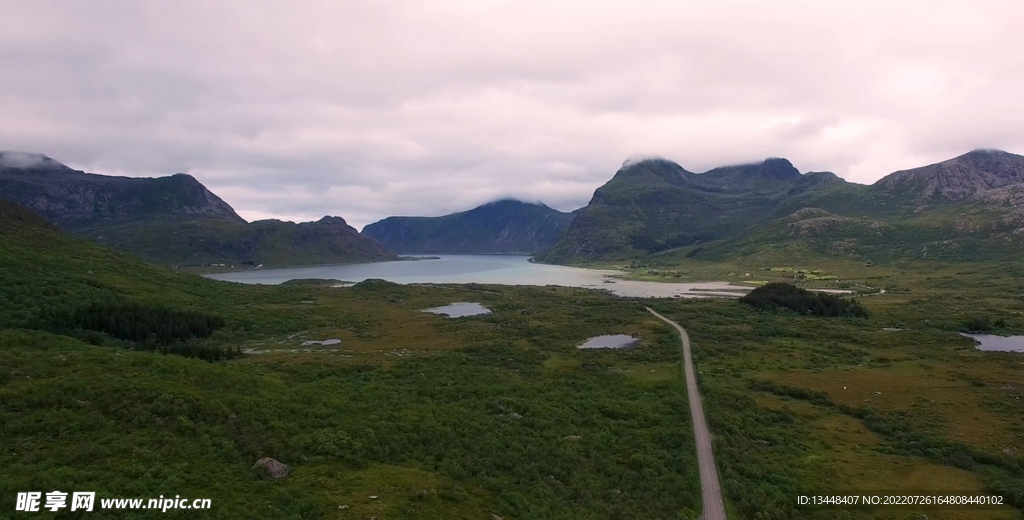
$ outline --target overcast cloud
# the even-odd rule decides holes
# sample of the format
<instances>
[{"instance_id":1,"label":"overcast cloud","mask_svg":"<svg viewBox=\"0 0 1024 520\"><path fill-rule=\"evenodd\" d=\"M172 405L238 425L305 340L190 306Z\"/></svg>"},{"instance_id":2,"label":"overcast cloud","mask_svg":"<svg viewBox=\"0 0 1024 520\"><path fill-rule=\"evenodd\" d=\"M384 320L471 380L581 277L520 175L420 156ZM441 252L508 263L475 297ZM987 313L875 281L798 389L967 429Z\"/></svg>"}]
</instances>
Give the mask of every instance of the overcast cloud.
<instances>
[{"instance_id":1,"label":"overcast cloud","mask_svg":"<svg viewBox=\"0 0 1024 520\"><path fill-rule=\"evenodd\" d=\"M0 21L0 149L43 153L75 168L103 174L158 176L187 171L250 219L313 220L327 214L342 216L357 228L390 215L441 215L509 195L569 211L586 204L595 188L607 181L628 156L662 155L693 171L776 156L788 157L801 171L830 170L852 182L870 183L893 171L940 161L983 146L1024 154L1024 1L720 1L637 2L496 0L403 2L130 0L86 2L6 1Z\"/></svg>"}]
</instances>

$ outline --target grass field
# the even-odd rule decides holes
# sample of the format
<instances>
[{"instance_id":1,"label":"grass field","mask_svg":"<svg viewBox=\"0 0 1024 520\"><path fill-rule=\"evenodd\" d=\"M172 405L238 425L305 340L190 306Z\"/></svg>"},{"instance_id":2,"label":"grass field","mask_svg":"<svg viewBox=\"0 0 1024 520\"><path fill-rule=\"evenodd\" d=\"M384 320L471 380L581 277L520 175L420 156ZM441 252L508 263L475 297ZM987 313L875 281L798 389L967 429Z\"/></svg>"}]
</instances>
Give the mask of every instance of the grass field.
<instances>
[{"instance_id":1,"label":"grass field","mask_svg":"<svg viewBox=\"0 0 1024 520\"><path fill-rule=\"evenodd\" d=\"M970 318L987 317L1001 322L998 333L1024 332L1024 304L1017 266L998 265L965 267L935 264L892 267L807 266L841 274L833 289L848 284L888 290L858 299L872 311L869 319L814 318L792 314L766 314L726 301L679 301L655 306L690 330L727 492L741 518L755 518L757 510L773 509L777 518L807 514L793 506L790 498L801 490L964 491L998 490L1017 506L994 510L920 510L929 518L1020 518L1024 459L1024 354L981 352L955 333ZM859 511L850 518L920 518L907 511ZM788 280L809 286L827 286L819 280ZM690 270L710 269L696 263ZM753 266L734 266L734 272Z\"/></svg>"},{"instance_id":2,"label":"grass field","mask_svg":"<svg viewBox=\"0 0 1024 520\"><path fill-rule=\"evenodd\" d=\"M981 353L955 332L971 323L985 323L998 333L1024 333L1024 268L1018 265L914 263L880 266L838 262L811 265L679 263L656 268L703 280L791 281L812 288L853 288L871 313L869 318L825 318L756 311L734 300L628 300L582 289L487 286L402 286L374 280L343 288L311 283L264 287L215 282L162 269L52 232L27 232L0 240L0 472L0 518L10 514L16 491L97 491L100 496L135 498L175 495L213 499L210 518L489 518L518 519L695 518L700 510L699 486L676 335L643 309L648 304L689 329L729 510L735 519L914 518L1021 518L1024 432L1024 358L1019 354ZM29 327L39 315L93 301L133 302L215 315L225 322L210 337L189 339L200 346L243 350L247 355L219 363L137 350L128 342L96 333L64 335ZM840 490L981 491L1004 494L1013 505L991 510L865 511L808 510L796 507L796 495ZM600 334L631 334L643 340L638 348L623 350L578 350L577 344ZM457 301L480 302L494 311L492 315L450 319L421 310ZM272 482L254 477L250 466L265 455L293 466L289 478ZM151 518L154 512L92 512L89 518ZM334 339L340 344L302 346L303 341Z\"/></svg>"}]
</instances>

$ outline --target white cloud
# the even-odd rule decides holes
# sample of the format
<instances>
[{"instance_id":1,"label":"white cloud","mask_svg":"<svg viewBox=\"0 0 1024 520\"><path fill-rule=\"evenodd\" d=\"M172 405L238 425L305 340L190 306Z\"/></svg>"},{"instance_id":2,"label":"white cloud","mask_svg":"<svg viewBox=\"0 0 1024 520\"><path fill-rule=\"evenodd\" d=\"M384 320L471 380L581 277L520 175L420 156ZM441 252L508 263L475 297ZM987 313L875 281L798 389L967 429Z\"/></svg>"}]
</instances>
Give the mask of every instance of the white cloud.
<instances>
[{"instance_id":1,"label":"white cloud","mask_svg":"<svg viewBox=\"0 0 1024 520\"><path fill-rule=\"evenodd\" d=\"M0 167L11 168L20 168L20 169L37 167L45 165L48 163L52 164L53 160L41 154L21 152L17 151L4 151L0 153Z\"/></svg>"},{"instance_id":2,"label":"white cloud","mask_svg":"<svg viewBox=\"0 0 1024 520\"><path fill-rule=\"evenodd\" d=\"M245 1L148 3L126 0L87 4L24 0L9 2L0 23L0 65L6 76L0 87L0 141L4 148L44 153L77 168L100 173L148 176L190 172L246 216L311 220L328 213L343 216L356 227L392 214L447 214L506 195L541 201L565 211L584 205L626 158L635 154L667 157L693 172L773 156L788 157L800 170L830 170L855 182L871 182L892 171L942 160L981 146L1024 152L1024 115L1013 109L1024 86L1024 34L1019 31L1024 5L1013 1L947 2L823 2L810 0L690 2L401 1L397 2Z\"/></svg>"}]
</instances>

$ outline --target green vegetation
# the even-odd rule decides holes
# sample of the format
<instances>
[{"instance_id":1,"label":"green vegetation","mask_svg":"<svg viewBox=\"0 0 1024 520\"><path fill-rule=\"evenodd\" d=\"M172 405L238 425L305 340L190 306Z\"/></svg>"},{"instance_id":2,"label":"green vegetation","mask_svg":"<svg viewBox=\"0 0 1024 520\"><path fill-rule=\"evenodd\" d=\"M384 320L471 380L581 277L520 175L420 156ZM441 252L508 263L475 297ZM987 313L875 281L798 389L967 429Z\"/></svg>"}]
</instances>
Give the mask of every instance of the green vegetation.
<instances>
[{"instance_id":1,"label":"green vegetation","mask_svg":"<svg viewBox=\"0 0 1024 520\"><path fill-rule=\"evenodd\" d=\"M782 309L787 309L798 313L819 316L842 317L867 317L867 310L854 300L846 300L835 295L819 292L813 292L788 283L774 282L756 288L746 295L740 298L740 302L762 310L776 311Z\"/></svg>"},{"instance_id":2,"label":"green vegetation","mask_svg":"<svg viewBox=\"0 0 1024 520\"><path fill-rule=\"evenodd\" d=\"M101 345L108 343L108 337L126 341L132 348L139 350L155 350L213 361L234 357L240 354L240 350L200 344L194 340L207 338L217 329L226 325L221 317L204 313L139 303L95 302L71 311L57 308L43 308L40 316L28 322L24 327L47 330L74 337L78 337L90 343Z\"/></svg>"},{"instance_id":3,"label":"green vegetation","mask_svg":"<svg viewBox=\"0 0 1024 520\"><path fill-rule=\"evenodd\" d=\"M1000 454L993 454L970 446L962 442L946 439L926 430L919 430L910 425L900 413L878 411L868 407L853 407L832 402L826 393L786 386L764 381L752 381L751 389L808 401L817 406L827 407L860 420L868 429L878 434L886 441L882 448L885 453L918 456L933 460L941 464L978 472L985 481L991 491L1002 495L1008 503L1024 510L1024 470L1019 459Z\"/></svg>"},{"instance_id":4,"label":"green vegetation","mask_svg":"<svg viewBox=\"0 0 1024 520\"><path fill-rule=\"evenodd\" d=\"M850 261L765 269L783 262L717 264L695 261L647 269L689 279L788 281L804 288L846 288L858 291L870 317L838 319L799 312L763 312L734 300L626 300L582 289L490 286L402 286L375 279L339 289L332 283L300 282L269 287L223 283L151 266L119 253L67 237L15 208L0 215L0 509L11 512L16 491L95 490L102 498L176 495L214 499L210 517L476 519L497 515L506 519L696 518L701 508L685 388L680 378L678 338L643 308L646 304L688 328L728 506L736 519L913 519L915 511L813 511L796 506L796 494L848 490L950 490L1001 493L1014 505L993 510L923 510L929 519L1020 519L1024 455L1024 369L1019 354L980 352L953 331L985 326L1002 333L1024 333L1024 269L1016 262L969 265L911 262L881 266ZM455 301L476 301L495 311L491 315L450 320L421 311ZM643 339L635 349L583 351L574 346L599 334L629 334ZM247 353L215 362L158 353L165 344ZM292 475L282 480L255 479L249 468L262 456L292 465ZM125 350L149 338L159 351ZM341 339L338 345L302 345L327 338ZM97 518L132 518L130 514L92 513ZM55 315L67 322L40 330Z\"/></svg>"},{"instance_id":5,"label":"green vegetation","mask_svg":"<svg viewBox=\"0 0 1024 520\"><path fill-rule=\"evenodd\" d=\"M625 165L610 180L595 191L594 197L541 260L556 263L582 263L613 260L656 259L668 264L685 263L688 259L719 262L744 261L797 261L839 259L886 264L910 259L967 262L1006 260L1019 255L1024 209L1019 191L1024 157L1003 152L975 151L947 162L893 174L871 187L848 183L828 172L800 173L785 159L769 159L759 163L717 168L697 175L668 160L647 160Z\"/></svg>"},{"instance_id":6,"label":"green vegetation","mask_svg":"<svg viewBox=\"0 0 1024 520\"><path fill-rule=\"evenodd\" d=\"M474 285L459 287L412 287L371 280L346 289L305 283L270 287L223 283L161 269L32 224L0 226L0 318L0 489L4 490L0 506L11 511L16 490L95 490L100 497L153 497L162 495L212 498L214 518L485 518L494 513L505 518L694 518L699 510L699 490L684 386L670 372L651 379L631 374L678 362L678 346L672 334L652 322L643 308L596 292L556 288L517 288ZM125 349L117 336L145 339L178 321L197 327L169 328L163 341L260 352L217 363ZM643 346L626 351L584 352L574 347L592 334L622 332L645 338ZM480 301L496 312L481 318L451 320L422 313L423 308L458 301ZM292 475L279 481L253 479L251 465L267 455L292 466ZM59 333L23 328L31 320L50 315L67 318ZM294 348L309 338L341 337L342 347ZM71 336L88 327L108 335L93 345ZM134 517L109 512L92 512L97 518ZM568 360L563 366L549 368L549 358Z\"/></svg>"},{"instance_id":7,"label":"green vegetation","mask_svg":"<svg viewBox=\"0 0 1024 520\"><path fill-rule=\"evenodd\" d=\"M965 320L963 326L959 329L964 332L983 333L991 333L1005 328L1007 324L1005 318L1001 317L994 319L988 316L974 316Z\"/></svg>"},{"instance_id":8,"label":"green vegetation","mask_svg":"<svg viewBox=\"0 0 1024 520\"><path fill-rule=\"evenodd\" d=\"M33 209L65 231L136 255L150 262L178 266L211 266L228 269L245 265L286 266L346 263L395 259L395 255L360 234L339 217L325 217L315 222L296 223L268 220L247 223L226 203L191 176L182 174L158 178L116 177L81 173L50 159L44 164L26 168L0 166L0 204L8 205L9 200Z\"/></svg>"},{"instance_id":9,"label":"green vegetation","mask_svg":"<svg viewBox=\"0 0 1024 520\"><path fill-rule=\"evenodd\" d=\"M504 347L471 348L440 356L399 361L386 368L378 365L324 365L320 362L211 364L138 352L121 353L38 332L0 330L0 366L4 368L0 436L3 440L1 490L95 489L101 496L141 497L173 494L214 499L213 517L234 517L311 518L333 517L344 504L357 519L378 513L390 518L480 518L492 511L509 518L671 518L681 511L696 511L698 491L685 397L676 381L636 386L616 371L593 364L576 373L547 374L538 351ZM281 482L253 481L248 467L265 455L293 465L293 475ZM422 476L409 480L408 471Z\"/></svg>"},{"instance_id":10,"label":"green vegetation","mask_svg":"<svg viewBox=\"0 0 1024 520\"><path fill-rule=\"evenodd\" d=\"M913 512L811 510L798 507L791 497L820 490L949 490L1000 493L1013 508L982 510L921 510L930 518L1020 518L1024 505L1021 500L1024 430L1024 390L1020 354L980 352L954 333L973 317L984 316L1001 323L1000 332L1020 334L1024 329L1024 306L1020 305L1021 273L1009 265L977 265L966 271L962 264L914 263L897 268L833 265L758 272L775 280L799 270L839 273L843 283L873 295L861 301L872 313L868 319L841 320L798 313L765 313L734 301L680 301L655 303L652 307L689 329L724 489L739 518L916 518ZM697 278L708 275L704 268L733 272L757 271L756 266L684 264L673 267ZM807 286L822 286L824 282L804 279L795 282ZM868 284L899 289L879 293Z\"/></svg>"},{"instance_id":11,"label":"green vegetation","mask_svg":"<svg viewBox=\"0 0 1024 520\"><path fill-rule=\"evenodd\" d=\"M360 235L340 217L325 217L318 221L299 223L265 220L249 223L206 218L182 218L174 216L160 215L145 219L122 222L88 222L65 226L68 232L136 255L148 261L165 265L193 267L214 265L225 268L298 266L391 260L397 257L373 241Z\"/></svg>"}]
</instances>

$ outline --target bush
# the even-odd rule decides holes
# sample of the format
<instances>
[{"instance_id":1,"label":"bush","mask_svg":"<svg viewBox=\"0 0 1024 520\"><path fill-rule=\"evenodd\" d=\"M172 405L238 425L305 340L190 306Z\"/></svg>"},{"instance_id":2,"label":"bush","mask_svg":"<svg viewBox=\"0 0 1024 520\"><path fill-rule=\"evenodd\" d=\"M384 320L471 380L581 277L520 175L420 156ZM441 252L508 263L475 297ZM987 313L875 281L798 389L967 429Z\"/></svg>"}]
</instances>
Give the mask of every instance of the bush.
<instances>
[{"instance_id":1,"label":"bush","mask_svg":"<svg viewBox=\"0 0 1024 520\"><path fill-rule=\"evenodd\" d=\"M161 345L168 345L197 338L208 338L216 329L224 326L224 320L220 317L198 312L148 304L113 302L97 302L77 309L69 313L57 312L42 316L42 328L61 333L78 329L105 333L115 338L141 343L146 342Z\"/></svg>"},{"instance_id":2,"label":"bush","mask_svg":"<svg viewBox=\"0 0 1024 520\"><path fill-rule=\"evenodd\" d=\"M810 314L818 316L848 317L868 317L867 309L853 300L846 300L831 294L809 291L786 283L774 282L755 289L738 301L762 310L776 311L782 309L788 309L803 314Z\"/></svg>"},{"instance_id":3,"label":"bush","mask_svg":"<svg viewBox=\"0 0 1024 520\"><path fill-rule=\"evenodd\" d=\"M97 346L119 340L127 346L139 350L156 350L162 353L179 355L213 361L235 357L241 354L240 349L200 344L196 340L207 338L217 329L226 325L222 317L199 312L147 304L104 301L92 303L76 309L52 308L44 310L29 324L31 328L40 329L77 338Z\"/></svg>"},{"instance_id":4,"label":"bush","mask_svg":"<svg viewBox=\"0 0 1024 520\"><path fill-rule=\"evenodd\" d=\"M973 317L966 319L962 326L957 329L964 332L981 333L991 332L998 328L1002 328L1006 326L1006 322L1004 318L1000 318L993 320L987 316L982 317Z\"/></svg>"}]
</instances>

